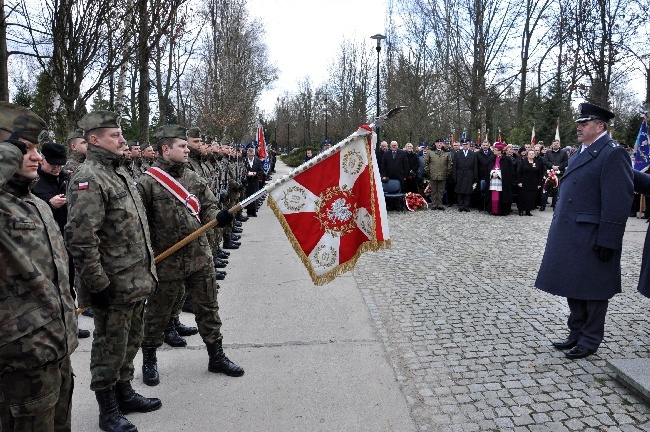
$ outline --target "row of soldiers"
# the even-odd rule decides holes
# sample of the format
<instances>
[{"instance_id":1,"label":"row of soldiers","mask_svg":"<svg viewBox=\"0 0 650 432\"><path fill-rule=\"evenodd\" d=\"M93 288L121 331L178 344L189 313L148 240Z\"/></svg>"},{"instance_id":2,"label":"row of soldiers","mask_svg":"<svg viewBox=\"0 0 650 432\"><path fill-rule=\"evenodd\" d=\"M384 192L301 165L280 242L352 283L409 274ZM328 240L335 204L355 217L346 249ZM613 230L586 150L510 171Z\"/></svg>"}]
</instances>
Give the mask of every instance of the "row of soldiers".
<instances>
[{"instance_id":1,"label":"row of soldiers","mask_svg":"<svg viewBox=\"0 0 650 432\"><path fill-rule=\"evenodd\" d=\"M159 384L156 349L162 345L166 328L179 325L178 317L186 293L191 296L199 332L208 350L208 371L241 377L245 371L227 358L223 350L215 268L217 253L232 240L235 218L227 209L237 200L245 177L236 183L239 166L236 153L211 158L198 129L188 130L175 124L158 128L154 134L157 157L150 167L135 180L127 170L124 154L126 142L122 135L119 115L109 111L92 111L78 121L82 134L69 140L72 163L78 162L78 167L66 166L72 172L67 189L68 218L62 236L49 207L30 192L42 158L38 148L39 139L47 129L47 123L28 109L0 102L0 213L4 230L0 230L0 287L3 343L0 347L0 430L31 430L35 424L44 430L69 430L73 379L70 356L78 344L76 310L68 277L68 253L73 257L79 307L93 307L95 327L91 353L91 387L99 404L99 428L110 431L137 431L136 427L124 417L125 413L154 411L162 407L161 399L144 397L133 390L134 358L141 347L143 354L143 381L149 385ZM213 219L222 232L209 231L161 261L160 254Z\"/></svg>"}]
</instances>

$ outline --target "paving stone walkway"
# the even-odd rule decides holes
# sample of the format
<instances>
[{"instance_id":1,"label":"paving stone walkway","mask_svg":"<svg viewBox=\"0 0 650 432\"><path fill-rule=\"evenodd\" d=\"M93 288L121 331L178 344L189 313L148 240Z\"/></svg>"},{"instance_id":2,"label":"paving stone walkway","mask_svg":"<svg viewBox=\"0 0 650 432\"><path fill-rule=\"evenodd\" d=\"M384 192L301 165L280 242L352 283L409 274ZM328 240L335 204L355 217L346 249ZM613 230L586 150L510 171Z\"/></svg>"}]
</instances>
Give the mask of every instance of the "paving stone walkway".
<instances>
[{"instance_id":1,"label":"paving stone walkway","mask_svg":"<svg viewBox=\"0 0 650 432\"><path fill-rule=\"evenodd\" d=\"M618 382L605 361L614 358L650 358L650 301L636 292L645 227L636 222L637 230L626 236L623 251L623 293L610 300L605 339L596 355L573 362L549 345L551 340L565 337L568 311L565 300L534 289L534 283L544 250L551 214L535 212L534 217L497 217L475 211L461 214L454 208L446 211L389 212L392 249L363 255L354 272L355 279L373 318L416 424L421 431L650 431L650 406Z\"/></svg>"}]
</instances>

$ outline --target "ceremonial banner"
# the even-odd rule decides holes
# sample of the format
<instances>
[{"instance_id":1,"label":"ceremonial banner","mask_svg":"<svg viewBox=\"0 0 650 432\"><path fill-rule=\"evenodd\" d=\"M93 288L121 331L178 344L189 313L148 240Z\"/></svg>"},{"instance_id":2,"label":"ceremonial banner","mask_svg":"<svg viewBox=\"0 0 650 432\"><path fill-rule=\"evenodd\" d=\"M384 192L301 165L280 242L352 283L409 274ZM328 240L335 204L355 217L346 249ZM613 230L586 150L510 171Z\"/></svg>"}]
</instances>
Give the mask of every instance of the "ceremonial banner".
<instances>
[{"instance_id":1,"label":"ceremonial banner","mask_svg":"<svg viewBox=\"0 0 650 432\"><path fill-rule=\"evenodd\" d=\"M554 140L561 141L560 138L560 129L559 118L557 124L555 136Z\"/></svg>"},{"instance_id":2,"label":"ceremonial banner","mask_svg":"<svg viewBox=\"0 0 650 432\"><path fill-rule=\"evenodd\" d=\"M296 252L306 267L315 285L323 285L353 268L362 253L390 247L387 216L378 167L373 150L376 138L368 126L362 126L352 135L326 152L307 162L296 170L304 169L298 175L271 191L268 201Z\"/></svg>"},{"instance_id":3,"label":"ceremonial banner","mask_svg":"<svg viewBox=\"0 0 650 432\"><path fill-rule=\"evenodd\" d=\"M262 123L258 123L257 132L256 136L258 144L258 157L262 163L262 167L265 173L269 172L270 167L270 163L266 149L265 138L263 128L261 124Z\"/></svg>"},{"instance_id":4,"label":"ceremonial banner","mask_svg":"<svg viewBox=\"0 0 650 432\"><path fill-rule=\"evenodd\" d=\"M648 143L647 124L646 118L644 116L637 138L634 148L634 169L644 172L648 170L648 166L650 165L650 147Z\"/></svg>"}]
</instances>

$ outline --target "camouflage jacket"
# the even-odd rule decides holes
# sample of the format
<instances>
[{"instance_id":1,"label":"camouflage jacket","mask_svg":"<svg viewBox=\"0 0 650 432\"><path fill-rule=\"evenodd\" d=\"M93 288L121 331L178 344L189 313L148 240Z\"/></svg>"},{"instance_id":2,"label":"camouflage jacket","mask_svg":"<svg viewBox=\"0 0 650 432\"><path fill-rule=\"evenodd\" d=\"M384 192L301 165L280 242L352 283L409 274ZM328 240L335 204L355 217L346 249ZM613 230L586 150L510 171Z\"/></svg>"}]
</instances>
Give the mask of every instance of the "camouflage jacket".
<instances>
[{"instance_id":1,"label":"camouflage jacket","mask_svg":"<svg viewBox=\"0 0 650 432\"><path fill-rule=\"evenodd\" d=\"M218 211L216 198L209 188L207 182L191 170L187 168L187 164L166 162L162 158L158 158L153 166L158 167L168 173L184 186L189 192L198 198L201 206L199 215L202 224L188 210L183 204L156 180L148 175L143 175L137 185L146 209L153 249L156 255L160 254L201 227L201 225L215 219ZM211 250L205 233L196 240L183 247L172 255L158 263L156 267L160 281L181 280L190 274L203 269L207 266L213 266Z\"/></svg>"},{"instance_id":2,"label":"camouflage jacket","mask_svg":"<svg viewBox=\"0 0 650 432\"><path fill-rule=\"evenodd\" d=\"M87 155L76 152L71 152L68 158L67 162L62 171L69 175L76 171L80 165L84 162Z\"/></svg>"},{"instance_id":3,"label":"camouflage jacket","mask_svg":"<svg viewBox=\"0 0 650 432\"><path fill-rule=\"evenodd\" d=\"M201 177L206 180L209 180L203 168L201 161L201 155L199 151L193 148L189 148L190 150L189 158L188 163L188 168L197 173Z\"/></svg>"},{"instance_id":4,"label":"camouflage jacket","mask_svg":"<svg viewBox=\"0 0 650 432\"><path fill-rule=\"evenodd\" d=\"M94 145L89 145L86 162L71 177L68 190L68 221L65 228L66 244L74 259L75 267L83 282L79 288L79 306L89 306L89 292L99 292L111 284L117 290L117 297L112 301L116 304L127 304L146 299L156 286L156 275L147 219L140 197L131 178L123 167L119 166L119 156Z\"/></svg>"},{"instance_id":5,"label":"camouflage jacket","mask_svg":"<svg viewBox=\"0 0 650 432\"><path fill-rule=\"evenodd\" d=\"M74 301L71 294L68 277L68 259L61 234L48 205L30 192L31 180L15 175L21 165L23 158L19 149L12 144L0 143L0 349L0 375L7 371L33 369L55 362L72 353L77 346L77 324Z\"/></svg>"}]
</instances>

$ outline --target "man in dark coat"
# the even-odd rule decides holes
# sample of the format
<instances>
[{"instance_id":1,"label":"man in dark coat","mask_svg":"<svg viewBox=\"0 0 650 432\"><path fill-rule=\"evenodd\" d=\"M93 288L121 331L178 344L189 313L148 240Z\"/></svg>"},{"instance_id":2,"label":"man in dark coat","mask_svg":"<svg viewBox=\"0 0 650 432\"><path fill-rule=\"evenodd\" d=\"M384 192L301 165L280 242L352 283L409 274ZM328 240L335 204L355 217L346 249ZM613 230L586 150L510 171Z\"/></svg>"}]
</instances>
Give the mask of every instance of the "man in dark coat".
<instances>
[{"instance_id":1,"label":"man in dark coat","mask_svg":"<svg viewBox=\"0 0 650 432\"><path fill-rule=\"evenodd\" d=\"M564 172L568 164L569 157L567 153L560 148L560 140L553 140L551 147L545 154L543 160L546 170L554 170L557 172ZM540 211L544 211L546 206L549 193L549 191L544 188L541 195L541 200ZM555 207L557 199L557 191L551 191L552 201L551 207Z\"/></svg>"},{"instance_id":2,"label":"man in dark coat","mask_svg":"<svg viewBox=\"0 0 650 432\"><path fill-rule=\"evenodd\" d=\"M650 297L650 228L646 235L643 252L641 270L637 290L646 297ZM650 175L636 170L633 170L634 191L644 195L650 195Z\"/></svg>"},{"instance_id":3,"label":"man in dark coat","mask_svg":"<svg viewBox=\"0 0 650 432\"><path fill-rule=\"evenodd\" d=\"M580 117L576 120L578 141L583 143L579 153L571 159L563 177L553 220L550 227L545 252L535 285L539 289L555 295L566 297L570 311L568 320L569 334L567 339L552 343L557 349L568 350L565 355L571 359L584 358L596 352L603 338L605 319L609 299L621 291L621 258L622 242L629 211L633 197L633 175L630 159L625 149L616 144L607 133L607 123L615 115L604 108L588 103L579 105Z\"/></svg>"},{"instance_id":4,"label":"man in dark coat","mask_svg":"<svg viewBox=\"0 0 650 432\"><path fill-rule=\"evenodd\" d=\"M398 148L398 144L397 141L391 141L389 150L384 153L380 170L382 180L392 179L396 179L400 181L402 191L404 191L404 182L409 171L408 159L405 151Z\"/></svg>"},{"instance_id":5,"label":"man in dark coat","mask_svg":"<svg viewBox=\"0 0 650 432\"><path fill-rule=\"evenodd\" d=\"M469 141L462 141L462 148L454 154L454 158L452 162L452 174L456 185L455 190L458 196L458 212L464 211L469 212L471 200L471 195L474 189L474 185L477 181L478 171L478 166L475 153L469 149Z\"/></svg>"},{"instance_id":6,"label":"man in dark coat","mask_svg":"<svg viewBox=\"0 0 650 432\"><path fill-rule=\"evenodd\" d=\"M261 162L255 155L255 150L252 146L247 149L247 157L244 162L246 173L246 187L245 191L248 198L259 190L259 179L263 174ZM257 209L255 201L252 201L246 208L247 216L252 217L257 217Z\"/></svg>"},{"instance_id":7,"label":"man in dark coat","mask_svg":"<svg viewBox=\"0 0 650 432\"><path fill-rule=\"evenodd\" d=\"M481 144L480 150L476 152L477 163L478 167L478 179L480 195L482 202L479 203L479 209L483 208L487 205L489 196L489 173L490 171L489 166L491 162L495 157L494 153L490 148L490 143L486 138Z\"/></svg>"}]
</instances>

